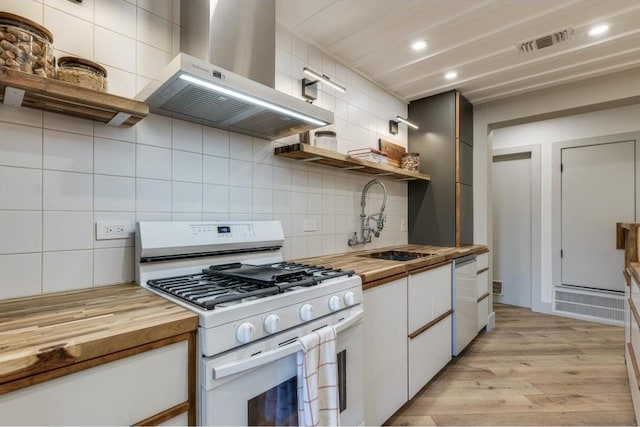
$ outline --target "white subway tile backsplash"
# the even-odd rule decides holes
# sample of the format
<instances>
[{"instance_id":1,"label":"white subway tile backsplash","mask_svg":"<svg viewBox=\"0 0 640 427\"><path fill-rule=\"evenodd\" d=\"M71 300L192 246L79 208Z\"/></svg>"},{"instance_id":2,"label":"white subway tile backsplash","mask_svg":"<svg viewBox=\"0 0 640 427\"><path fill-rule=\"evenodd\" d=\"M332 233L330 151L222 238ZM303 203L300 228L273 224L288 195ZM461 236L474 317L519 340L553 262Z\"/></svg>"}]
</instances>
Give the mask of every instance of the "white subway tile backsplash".
<instances>
[{"instance_id":1,"label":"white subway tile backsplash","mask_svg":"<svg viewBox=\"0 0 640 427\"><path fill-rule=\"evenodd\" d=\"M226 157L217 157L204 155L202 164L203 180L204 183L221 185L229 185L229 159Z\"/></svg>"},{"instance_id":2,"label":"white subway tile backsplash","mask_svg":"<svg viewBox=\"0 0 640 427\"><path fill-rule=\"evenodd\" d=\"M93 212L74 212L52 211L45 211L43 217L43 251L55 251L81 249L93 249Z\"/></svg>"},{"instance_id":3,"label":"white subway tile backsplash","mask_svg":"<svg viewBox=\"0 0 640 427\"><path fill-rule=\"evenodd\" d=\"M93 122L76 117L55 113L45 111L43 117L43 128L60 131L67 133L72 133L85 135L90 137L93 136Z\"/></svg>"},{"instance_id":4,"label":"white subway tile backsplash","mask_svg":"<svg viewBox=\"0 0 640 427\"><path fill-rule=\"evenodd\" d=\"M273 165L274 151L273 144L269 141L257 138L253 138L253 162L256 163L266 164Z\"/></svg>"},{"instance_id":5,"label":"white subway tile backsplash","mask_svg":"<svg viewBox=\"0 0 640 427\"><path fill-rule=\"evenodd\" d=\"M67 0L44 0L44 5L51 7L87 21L93 20L94 16L94 0L85 0L80 3L71 2Z\"/></svg>"},{"instance_id":6,"label":"white subway tile backsplash","mask_svg":"<svg viewBox=\"0 0 640 427\"><path fill-rule=\"evenodd\" d=\"M253 202L252 197L252 189L244 187L229 187L229 207L230 217L233 218L235 214L240 214L245 213L250 214L252 209Z\"/></svg>"},{"instance_id":7,"label":"white subway tile backsplash","mask_svg":"<svg viewBox=\"0 0 640 427\"><path fill-rule=\"evenodd\" d=\"M96 137L94 140L94 173L98 174L128 176L132 177L135 176L135 145L132 143Z\"/></svg>"},{"instance_id":8,"label":"white subway tile backsplash","mask_svg":"<svg viewBox=\"0 0 640 427\"><path fill-rule=\"evenodd\" d=\"M141 8L167 20L172 22L173 14L180 11L179 7L173 8L179 3L172 0L138 0L137 5ZM174 22L179 23L179 19L177 22L174 18Z\"/></svg>"},{"instance_id":9,"label":"white subway tile backsplash","mask_svg":"<svg viewBox=\"0 0 640 427\"><path fill-rule=\"evenodd\" d=\"M314 235L307 238L307 256L318 256L322 255L323 243L323 237L319 235Z\"/></svg>"},{"instance_id":10,"label":"white subway tile backsplash","mask_svg":"<svg viewBox=\"0 0 640 427\"><path fill-rule=\"evenodd\" d=\"M289 239L290 245L290 254L295 258L302 258L308 256L307 249L307 237L292 237Z\"/></svg>"},{"instance_id":11,"label":"white subway tile backsplash","mask_svg":"<svg viewBox=\"0 0 640 427\"><path fill-rule=\"evenodd\" d=\"M25 254L0 255L0 286L0 299L15 298L41 294L42 255L39 253Z\"/></svg>"},{"instance_id":12,"label":"white subway tile backsplash","mask_svg":"<svg viewBox=\"0 0 640 427\"><path fill-rule=\"evenodd\" d=\"M150 114L143 120L136 124L135 128L137 140L136 141L140 144L151 145L166 148L172 148L172 142L171 138L172 134L172 120L171 118L155 114Z\"/></svg>"},{"instance_id":13,"label":"white subway tile backsplash","mask_svg":"<svg viewBox=\"0 0 640 427\"><path fill-rule=\"evenodd\" d=\"M273 212L280 214L287 214L291 212L291 205L292 193L288 191L274 190L273 193Z\"/></svg>"},{"instance_id":14,"label":"white subway tile backsplash","mask_svg":"<svg viewBox=\"0 0 640 427\"><path fill-rule=\"evenodd\" d=\"M261 164L254 164L253 173L253 188L260 188L269 189L273 188L273 166Z\"/></svg>"},{"instance_id":15,"label":"white subway tile backsplash","mask_svg":"<svg viewBox=\"0 0 640 427\"><path fill-rule=\"evenodd\" d=\"M138 75L152 79L158 74L158 71L168 64L172 58L170 51L166 51L158 48L138 41L136 49L137 53L136 58L136 70Z\"/></svg>"},{"instance_id":16,"label":"white subway tile backsplash","mask_svg":"<svg viewBox=\"0 0 640 427\"><path fill-rule=\"evenodd\" d=\"M8 106L0 103L0 121L7 123L2 123L3 129L9 126L14 126L21 125L38 127L37 131L41 132L41 128L43 123L43 111L41 110L24 107L20 107ZM4 136L6 135L0 135L0 142Z\"/></svg>"},{"instance_id":17,"label":"white subway tile backsplash","mask_svg":"<svg viewBox=\"0 0 640 427\"><path fill-rule=\"evenodd\" d=\"M308 197L307 193L297 192L291 192L291 213L296 214L307 214L307 199Z\"/></svg>"},{"instance_id":18,"label":"white subway tile backsplash","mask_svg":"<svg viewBox=\"0 0 640 427\"><path fill-rule=\"evenodd\" d=\"M94 57L94 29L92 23L54 8L46 6L44 8L44 26L55 35L55 49L75 56L86 58L92 60ZM61 3L71 3L63 0L55 0Z\"/></svg>"},{"instance_id":19,"label":"white subway tile backsplash","mask_svg":"<svg viewBox=\"0 0 640 427\"><path fill-rule=\"evenodd\" d=\"M97 138L102 138L115 140L129 142L136 142L136 127L116 127L112 126L102 123L98 122L94 122L94 136Z\"/></svg>"},{"instance_id":20,"label":"white subway tile backsplash","mask_svg":"<svg viewBox=\"0 0 640 427\"><path fill-rule=\"evenodd\" d=\"M129 177L124 177L101 175L94 175L94 209L100 211L135 211L135 178Z\"/></svg>"},{"instance_id":21,"label":"white subway tile backsplash","mask_svg":"<svg viewBox=\"0 0 640 427\"><path fill-rule=\"evenodd\" d=\"M173 151L172 168L173 173L171 178L176 181L185 181L197 183L203 182L203 156L199 154L175 150Z\"/></svg>"},{"instance_id":22,"label":"white subway tile backsplash","mask_svg":"<svg viewBox=\"0 0 640 427\"><path fill-rule=\"evenodd\" d=\"M137 15L137 40L167 52L171 52L172 46L172 32L173 26L171 21L158 16L139 8Z\"/></svg>"},{"instance_id":23,"label":"white subway tile backsplash","mask_svg":"<svg viewBox=\"0 0 640 427\"><path fill-rule=\"evenodd\" d=\"M48 293L79 289L89 287L93 282L93 250L77 251L47 252L43 252L43 292Z\"/></svg>"},{"instance_id":24,"label":"white subway tile backsplash","mask_svg":"<svg viewBox=\"0 0 640 427\"><path fill-rule=\"evenodd\" d=\"M322 195L317 193L307 193L307 212L310 214L320 214L323 212L322 203Z\"/></svg>"},{"instance_id":25,"label":"white subway tile backsplash","mask_svg":"<svg viewBox=\"0 0 640 427\"><path fill-rule=\"evenodd\" d=\"M45 170L43 173L43 206L44 210L89 211L93 209L93 175L89 174L67 172L51 171Z\"/></svg>"},{"instance_id":26,"label":"white subway tile backsplash","mask_svg":"<svg viewBox=\"0 0 640 427\"><path fill-rule=\"evenodd\" d=\"M0 254L5 254L35 252L40 252L42 249L42 211L25 211L13 210L11 211L0 211L0 235L3 239L0 239Z\"/></svg>"},{"instance_id":27,"label":"white subway tile backsplash","mask_svg":"<svg viewBox=\"0 0 640 427\"><path fill-rule=\"evenodd\" d=\"M137 212L136 217L136 221L171 221L171 213L148 212Z\"/></svg>"},{"instance_id":28,"label":"white subway tile backsplash","mask_svg":"<svg viewBox=\"0 0 640 427\"><path fill-rule=\"evenodd\" d=\"M136 43L134 39L102 27L95 27L95 60L100 63L112 67L135 74L136 68L135 54L136 50ZM108 75L108 92L112 93L112 84L113 77L110 72Z\"/></svg>"},{"instance_id":29,"label":"white subway tile backsplash","mask_svg":"<svg viewBox=\"0 0 640 427\"><path fill-rule=\"evenodd\" d=\"M205 184L203 187L203 211L209 213L223 213L228 214L229 210L229 185L211 185Z\"/></svg>"},{"instance_id":30,"label":"white subway tile backsplash","mask_svg":"<svg viewBox=\"0 0 640 427\"><path fill-rule=\"evenodd\" d=\"M11 13L26 17L35 22L41 24L43 23L43 9L42 2L19 0L2 0L2 10Z\"/></svg>"},{"instance_id":31,"label":"white subway tile backsplash","mask_svg":"<svg viewBox=\"0 0 640 427\"><path fill-rule=\"evenodd\" d=\"M242 161L238 160L230 159L229 164L230 175L229 180L230 185L235 186L247 187L251 187L253 182L252 178L253 174L253 163L246 161Z\"/></svg>"},{"instance_id":32,"label":"white subway tile backsplash","mask_svg":"<svg viewBox=\"0 0 640 427\"><path fill-rule=\"evenodd\" d=\"M229 157L230 132L212 127L203 126L203 153L210 155L224 157Z\"/></svg>"},{"instance_id":33,"label":"white subway tile backsplash","mask_svg":"<svg viewBox=\"0 0 640 427\"><path fill-rule=\"evenodd\" d=\"M148 179L144 179L136 178L136 211L141 212L171 212L172 198L172 191L171 182L167 181Z\"/></svg>"},{"instance_id":34,"label":"white subway tile backsplash","mask_svg":"<svg viewBox=\"0 0 640 427\"><path fill-rule=\"evenodd\" d=\"M253 214L272 214L273 210L273 191L268 189L253 188Z\"/></svg>"},{"instance_id":35,"label":"white subway tile backsplash","mask_svg":"<svg viewBox=\"0 0 640 427\"><path fill-rule=\"evenodd\" d=\"M95 0L95 17L96 31L99 26L121 34L135 40L136 32L136 6L124 0Z\"/></svg>"},{"instance_id":36,"label":"white subway tile backsplash","mask_svg":"<svg viewBox=\"0 0 640 427\"><path fill-rule=\"evenodd\" d=\"M7 167L0 166L0 199L0 209L38 210L42 209L42 170L34 169Z\"/></svg>"},{"instance_id":37,"label":"white subway tile backsplash","mask_svg":"<svg viewBox=\"0 0 640 427\"><path fill-rule=\"evenodd\" d=\"M280 190L289 190L291 183L291 170L287 168L279 167L275 166L273 174L273 188Z\"/></svg>"},{"instance_id":38,"label":"white subway tile backsplash","mask_svg":"<svg viewBox=\"0 0 640 427\"><path fill-rule=\"evenodd\" d=\"M172 184L172 212L185 212L194 213L198 212L201 213L203 208L203 185L199 183L174 182Z\"/></svg>"},{"instance_id":39,"label":"white subway tile backsplash","mask_svg":"<svg viewBox=\"0 0 640 427\"><path fill-rule=\"evenodd\" d=\"M253 157L253 138L249 136L235 133L230 133L230 152L229 157L233 159L248 161L252 161Z\"/></svg>"},{"instance_id":40,"label":"white subway tile backsplash","mask_svg":"<svg viewBox=\"0 0 640 427\"><path fill-rule=\"evenodd\" d=\"M143 145L137 145L136 150L136 177L171 180L172 172L171 166L172 156L172 152L168 149Z\"/></svg>"},{"instance_id":41,"label":"white subway tile backsplash","mask_svg":"<svg viewBox=\"0 0 640 427\"><path fill-rule=\"evenodd\" d=\"M58 170L72 172L76 172L93 173L93 137L91 136L45 129L43 135L43 165L44 169Z\"/></svg>"},{"instance_id":42,"label":"white subway tile backsplash","mask_svg":"<svg viewBox=\"0 0 640 427\"><path fill-rule=\"evenodd\" d=\"M193 152L196 153L202 153L203 149L203 126L181 120L173 119L172 122L172 133L173 149Z\"/></svg>"},{"instance_id":43,"label":"white subway tile backsplash","mask_svg":"<svg viewBox=\"0 0 640 427\"><path fill-rule=\"evenodd\" d=\"M93 262L94 266L93 277L93 282L94 286L100 286L124 283L130 283L135 281L134 258L134 247L123 247L117 248L95 249Z\"/></svg>"}]
</instances>

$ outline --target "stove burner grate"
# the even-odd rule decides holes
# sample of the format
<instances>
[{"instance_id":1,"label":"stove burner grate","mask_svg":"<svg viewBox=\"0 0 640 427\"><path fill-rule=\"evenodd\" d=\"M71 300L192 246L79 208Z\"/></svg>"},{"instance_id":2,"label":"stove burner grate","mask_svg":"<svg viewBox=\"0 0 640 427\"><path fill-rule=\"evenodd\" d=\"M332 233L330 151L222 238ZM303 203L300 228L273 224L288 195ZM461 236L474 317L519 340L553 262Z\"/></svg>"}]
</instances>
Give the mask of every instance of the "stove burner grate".
<instances>
[{"instance_id":1,"label":"stove burner grate","mask_svg":"<svg viewBox=\"0 0 640 427\"><path fill-rule=\"evenodd\" d=\"M288 291L317 285L321 281L336 277L355 274L351 271L346 272L336 269L326 268L294 263L281 262L272 264L256 266L237 263L213 266L203 270L202 274L196 274L149 280L148 285L165 293L172 295L206 310L211 310L220 305L227 305L241 302L247 300L269 296Z\"/></svg>"}]
</instances>

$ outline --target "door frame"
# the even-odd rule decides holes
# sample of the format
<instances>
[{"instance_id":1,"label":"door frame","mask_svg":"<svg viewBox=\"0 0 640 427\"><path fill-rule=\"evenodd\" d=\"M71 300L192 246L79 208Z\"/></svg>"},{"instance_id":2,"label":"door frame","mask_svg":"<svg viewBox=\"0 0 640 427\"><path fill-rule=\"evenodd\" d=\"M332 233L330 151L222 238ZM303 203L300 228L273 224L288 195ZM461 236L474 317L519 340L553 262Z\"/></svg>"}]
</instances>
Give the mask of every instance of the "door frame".
<instances>
[{"instance_id":1,"label":"door frame","mask_svg":"<svg viewBox=\"0 0 640 427\"><path fill-rule=\"evenodd\" d=\"M537 145L526 145L493 150L491 158L492 178L493 176L493 157L507 155L530 154L531 166L531 180L532 184L531 193L531 303L531 310L538 312L547 312L542 303L541 286L541 219L542 215L541 196L541 148L538 143ZM492 234L494 228L492 223Z\"/></svg>"},{"instance_id":2,"label":"door frame","mask_svg":"<svg viewBox=\"0 0 640 427\"><path fill-rule=\"evenodd\" d=\"M554 142L551 145L551 181L552 189L551 212L551 235L552 251L551 256L552 272L552 302L554 298L555 287L562 285L562 262L560 254L562 241L561 236L562 229L561 225L562 221L561 210L562 205L561 180L561 159L562 149L595 145L599 145L627 141L634 141L637 147L640 140L640 132L629 132L622 133ZM636 156L635 160L636 170L636 180L635 191L636 195L635 206L636 217L638 215L639 191L640 191L637 172L638 166L638 151L636 148ZM611 244L615 246L616 235L611 235ZM635 222L637 218L628 218L629 221ZM624 266L622 264L619 269L623 270ZM626 221L622 217L619 221Z\"/></svg>"}]
</instances>

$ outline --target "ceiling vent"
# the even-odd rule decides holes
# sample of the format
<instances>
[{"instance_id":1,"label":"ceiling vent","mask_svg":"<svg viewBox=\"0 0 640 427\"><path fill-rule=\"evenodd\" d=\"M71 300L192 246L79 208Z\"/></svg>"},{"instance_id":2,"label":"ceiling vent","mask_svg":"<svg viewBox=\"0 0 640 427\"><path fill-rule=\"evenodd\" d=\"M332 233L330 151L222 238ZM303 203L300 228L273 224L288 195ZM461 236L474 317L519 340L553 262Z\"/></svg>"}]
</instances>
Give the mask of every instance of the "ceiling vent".
<instances>
[{"instance_id":1,"label":"ceiling vent","mask_svg":"<svg viewBox=\"0 0 640 427\"><path fill-rule=\"evenodd\" d=\"M566 29L549 34L533 39L522 42L517 45L520 53L529 53L555 45L569 40L573 36L574 32L572 28L568 28Z\"/></svg>"}]
</instances>

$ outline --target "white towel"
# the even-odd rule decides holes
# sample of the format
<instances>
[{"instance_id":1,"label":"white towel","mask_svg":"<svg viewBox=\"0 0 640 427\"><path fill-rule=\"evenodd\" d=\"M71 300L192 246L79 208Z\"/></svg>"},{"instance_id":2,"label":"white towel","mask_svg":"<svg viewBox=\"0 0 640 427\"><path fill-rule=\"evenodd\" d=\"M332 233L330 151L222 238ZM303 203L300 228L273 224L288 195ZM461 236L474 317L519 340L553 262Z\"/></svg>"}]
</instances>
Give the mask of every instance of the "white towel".
<instances>
[{"instance_id":1,"label":"white towel","mask_svg":"<svg viewBox=\"0 0 640 427\"><path fill-rule=\"evenodd\" d=\"M302 337L298 340L302 343L303 350L298 352L297 357L298 377L298 421L300 426L339 426L338 373L336 351L336 332L333 326L327 326Z\"/></svg>"}]
</instances>

